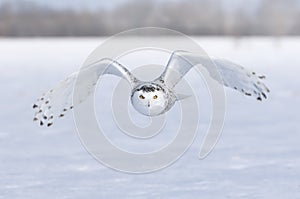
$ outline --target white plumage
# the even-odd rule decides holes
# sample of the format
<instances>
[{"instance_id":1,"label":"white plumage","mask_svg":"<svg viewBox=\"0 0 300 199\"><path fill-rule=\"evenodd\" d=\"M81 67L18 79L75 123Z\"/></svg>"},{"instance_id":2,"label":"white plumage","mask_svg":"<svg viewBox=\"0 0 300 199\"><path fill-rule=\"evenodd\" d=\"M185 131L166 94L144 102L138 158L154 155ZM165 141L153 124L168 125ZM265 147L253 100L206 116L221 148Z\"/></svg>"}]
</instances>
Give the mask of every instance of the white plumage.
<instances>
[{"instance_id":1,"label":"white plumage","mask_svg":"<svg viewBox=\"0 0 300 199\"><path fill-rule=\"evenodd\" d=\"M37 100L33 107L36 111L34 117L34 121L39 121L40 125L44 125L51 126L55 119L64 116L67 111L75 107L86 99L94 88L99 78L103 74L109 74L118 76L124 78L131 85L131 102L135 109L142 114L152 116L163 114L171 108L177 100L181 100L180 95L173 90L176 85L190 69L199 64L207 70L212 78L227 87L232 88L241 92L248 96L252 96L261 101L263 98L267 98L266 93L270 91L261 80L265 78L264 76L258 76L253 72L247 70L241 66L227 60L218 58L209 58L208 56L198 55L182 50L173 52L164 71L161 76L154 80L149 82L143 81L138 79L131 74L128 69L116 61L107 58L103 59L84 68L80 72L80 79L77 79L78 73L74 73L61 82L54 88L50 90ZM76 84L83 87L85 92L72 102L73 89L76 81L80 81Z\"/></svg>"}]
</instances>

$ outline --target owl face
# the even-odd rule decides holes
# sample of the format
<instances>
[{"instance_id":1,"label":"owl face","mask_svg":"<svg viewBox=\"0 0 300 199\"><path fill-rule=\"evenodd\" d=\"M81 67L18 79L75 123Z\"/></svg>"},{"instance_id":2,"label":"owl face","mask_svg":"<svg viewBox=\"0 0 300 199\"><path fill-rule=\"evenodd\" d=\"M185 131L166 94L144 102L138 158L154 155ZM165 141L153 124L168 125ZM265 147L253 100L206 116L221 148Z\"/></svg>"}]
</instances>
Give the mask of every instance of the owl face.
<instances>
[{"instance_id":1,"label":"owl face","mask_svg":"<svg viewBox=\"0 0 300 199\"><path fill-rule=\"evenodd\" d=\"M132 104L137 111L144 115L151 116L155 116L161 114L165 109L167 105L167 95L162 87L156 84L154 84L148 83L150 84L145 84L141 85L134 89L132 94L131 96L131 100Z\"/></svg>"}]
</instances>

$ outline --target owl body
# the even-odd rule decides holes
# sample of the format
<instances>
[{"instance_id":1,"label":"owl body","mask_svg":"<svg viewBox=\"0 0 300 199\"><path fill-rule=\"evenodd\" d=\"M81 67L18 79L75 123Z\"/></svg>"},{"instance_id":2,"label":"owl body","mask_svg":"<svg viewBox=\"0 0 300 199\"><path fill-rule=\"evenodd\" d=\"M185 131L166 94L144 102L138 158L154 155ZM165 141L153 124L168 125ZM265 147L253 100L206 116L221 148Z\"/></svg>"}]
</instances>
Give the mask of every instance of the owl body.
<instances>
[{"instance_id":1,"label":"owl body","mask_svg":"<svg viewBox=\"0 0 300 199\"><path fill-rule=\"evenodd\" d=\"M162 82L163 81L154 81L152 82L142 82L135 86L131 94L131 102L134 108L140 113L147 116L156 116L164 113L170 109L174 104L176 100L176 97L172 89L167 88Z\"/></svg>"},{"instance_id":2,"label":"owl body","mask_svg":"<svg viewBox=\"0 0 300 199\"><path fill-rule=\"evenodd\" d=\"M155 80L148 82L137 79L127 68L115 60L104 58L94 63L89 65L80 71L81 78L77 79L79 72L74 73L38 99L33 106L35 110L34 121L38 121L40 125L44 125L51 126L55 119L63 117L68 110L75 108L87 98L91 94L95 87L100 76L106 74L115 75L125 79L131 85L131 102L134 108L141 114L149 116L156 116L164 113L171 109L175 102L186 98L186 96L175 92L174 88L177 84L194 66L199 65L205 68L213 79L224 86L229 87L246 95L254 97L260 101L267 98L266 94L270 91L262 81L266 77L249 71L243 67L228 60L217 58L210 58L204 55L196 55L186 51L179 50L172 53L162 74ZM77 85L84 87L79 100L72 102L72 94L75 82L81 80Z\"/></svg>"}]
</instances>

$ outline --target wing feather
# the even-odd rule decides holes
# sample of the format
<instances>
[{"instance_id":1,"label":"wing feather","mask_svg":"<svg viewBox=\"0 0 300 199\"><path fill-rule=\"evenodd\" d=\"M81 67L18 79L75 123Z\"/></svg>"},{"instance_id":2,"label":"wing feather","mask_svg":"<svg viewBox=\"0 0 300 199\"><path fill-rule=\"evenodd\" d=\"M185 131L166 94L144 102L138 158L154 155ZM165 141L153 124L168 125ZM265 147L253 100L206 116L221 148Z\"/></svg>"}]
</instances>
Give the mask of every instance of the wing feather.
<instances>
[{"instance_id":1,"label":"wing feather","mask_svg":"<svg viewBox=\"0 0 300 199\"><path fill-rule=\"evenodd\" d=\"M239 65L227 60L219 58L211 58L206 55L195 55L189 52L185 51L176 51L172 53L165 70L160 77L165 83L168 87L173 88L184 76L190 69L199 64L207 70L212 78L227 87L232 88L241 92L248 96L254 96L257 100L261 100L267 97L266 93L270 91L262 81L266 76L257 76L255 72L251 72Z\"/></svg>"},{"instance_id":2,"label":"wing feather","mask_svg":"<svg viewBox=\"0 0 300 199\"><path fill-rule=\"evenodd\" d=\"M34 116L34 121L38 121L40 125L44 125L51 126L56 119L63 116L71 109L81 103L91 94L95 87L99 78L103 74L109 74L118 76L125 79L132 87L139 80L130 73L127 68L122 65L119 62L106 58L89 65L85 67L80 71L72 74L62 81L55 87L44 94L34 103L33 108L36 110ZM72 99L74 86L76 81L80 81L76 85L80 86L84 89L81 89L82 93L78 97L78 99Z\"/></svg>"}]
</instances>

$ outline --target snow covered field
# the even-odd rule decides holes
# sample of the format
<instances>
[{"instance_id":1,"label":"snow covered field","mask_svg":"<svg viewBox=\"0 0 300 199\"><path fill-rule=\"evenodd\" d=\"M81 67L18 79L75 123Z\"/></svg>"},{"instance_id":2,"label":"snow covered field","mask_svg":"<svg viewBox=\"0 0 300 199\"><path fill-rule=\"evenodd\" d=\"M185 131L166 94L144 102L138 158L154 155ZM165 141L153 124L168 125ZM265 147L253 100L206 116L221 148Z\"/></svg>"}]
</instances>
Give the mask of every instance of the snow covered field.
<instances>
[{"instance_id":1,"label":"snow covered field","mask_svg":"<svg viewBox=\"0 0 300 199\"><path fill-rule=\"evenodd\" d=\"M0 89L1 93L0 108L0 198L68 198L72 199L81 198L208 198L300 198L300 129L299 125L300 81L300 38L246 38L242 39L222 38L194 38L209 55L227 58L267 76L266 84L272 89L268 100L261 102L245 97L238 93L227 89L227 112L223 133L213 152L204 161L197 158L202 137L198 137L188 152L178 161L170 167L154 173L139 175L121 173L107 168L91 157L80 143L72 118L72 114L59 121L51 128L42 128L32 122L33 112L31 108L32 104L39 95L53 86L59 81L78 69L92 50L104 40L100 39L0 39Z\"/></svg>"}]
</instances>

